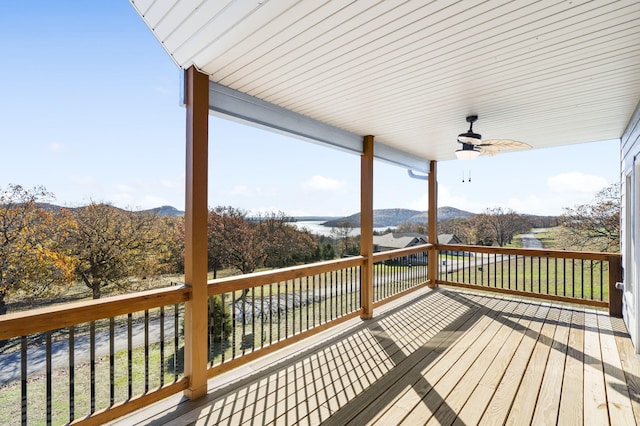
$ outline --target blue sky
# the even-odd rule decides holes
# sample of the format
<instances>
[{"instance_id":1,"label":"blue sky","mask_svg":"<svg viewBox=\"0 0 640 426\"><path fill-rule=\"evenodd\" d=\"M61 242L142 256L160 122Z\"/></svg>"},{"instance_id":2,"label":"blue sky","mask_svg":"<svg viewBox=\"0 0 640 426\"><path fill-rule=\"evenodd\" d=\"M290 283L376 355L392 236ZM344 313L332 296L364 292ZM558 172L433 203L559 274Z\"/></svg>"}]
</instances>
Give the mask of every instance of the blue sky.
<instances>
[{"instance_id":1,"label":"blue sky","mask_svg":"<svg viewBox=\"0 0 640 426\"><path fill-rule=\"evenodd\" d=\"M184 156L185 110L179 106L179 70L127 1L46 1L26 2L8 0L0 2L0 49L2 60L0 71L0 140L1 150L0 184L43 185L56 196L55 203L74 207L92 201L109 202L121 207L138 209L169 205L184 209ZM254 213L277 209L291 215L347 215L359 211L359 157L222 119L210 118L210 153L209 206L230 205ZM564 208L591 201L596 191L619 180L619 141L609 141L478 158L473 162L449 161L438 163L439 204L476 212L492 207L510 208L522 213L556 215ZM405 170L376 161L374 168L375 177L374 208L427 209L427 182L409 178ZM452 150L457 148L452 137Z\"/></svg>"}]
</instances>

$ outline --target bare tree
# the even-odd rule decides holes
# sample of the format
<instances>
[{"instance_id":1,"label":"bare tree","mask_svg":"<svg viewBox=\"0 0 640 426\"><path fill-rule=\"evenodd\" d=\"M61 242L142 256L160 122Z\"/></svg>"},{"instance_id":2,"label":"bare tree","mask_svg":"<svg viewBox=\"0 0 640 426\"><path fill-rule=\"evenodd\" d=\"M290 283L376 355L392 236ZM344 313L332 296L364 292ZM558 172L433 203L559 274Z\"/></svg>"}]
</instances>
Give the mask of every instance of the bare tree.
<instances>
[{"instance_id":1,"label":"bare tree","mask_svg":"<svg viewBox=\"0 0 640 426\"><path fill-rule=\"evenodd\" d=\"M313 239L308 231L300 230L290 222L290 218L282 212L274 212L259 216L257 231L259 238L265 242L264 247L264 265L268 267L273 267L277 268L295 265L296 263L312 259L315 255L318 245Z\"/></svg>"},{"instance_id":2,"label":"bare tree","mask_svg":"<svg viewBox=\"0 0 640 426\"><path fill-rule=\"evenodd\" d=\"M209 256L210 266L230 265L243 274L250 273L263 264L264 256L264 242L256 233L257 225L247 220L245 211L232 207L218 207L209 211L209 248L211 252Z\"/></svg>"},{"instance_id":3,"label":"bare tree","mask_svg":"<svg viewBox=\"0 0 640 426\"><path fill-rule=\"evenodd\" d=\"M88 206L74 210L72 215L74 222L69 233L68 244L78 263L76 270L77 275L91 291L94 299L100 298L104 289L109 286L124 289L128 288L132 283L131 279L137 277L141 278L155 273L158 266L159 253L163 247L156 224L156 214L122 210L106 204L92 203Z\"/></svg>"},{"instance_id":4,"label":"bare tree","mask_svg":"<svg viewBox=\"0 0 640 426\"><path fill-rule=\"evenodd\" d=\"M619 251L620 243L620 218L621 200L619 184L613 184L597 193L592 203L580 205L570 208L565 208L560 220L563 230L563 234L568 247L574 247L584 250L615 252Z\"/></svg>"},{"instance_id":5,"label":"bare tree","mask_svg":"<svg viewBox=\"0 0 640 426\"><path fill-rule=\"evenodd\" d=\"M336 226L331 228L331 235L341 246L338 254L341 256L349 253L350 246L352 238L351 234L355 228L351 222L347 221L340 221Z\"/></svg>"},{"instance_id":6,"label":"bare tree","mask_svg":"<svg viewBox=\"0 0 640 426\"><path fill-rule=\"evenodd\" d=\"M505 210L500 207L486 209L482 214L473 217L478 241L484 245L491 245L494 243L501 247L511 243L513 238L516 234L528 231L531 227L525 217L510 209Z\"/></svg>"}]
</instances>

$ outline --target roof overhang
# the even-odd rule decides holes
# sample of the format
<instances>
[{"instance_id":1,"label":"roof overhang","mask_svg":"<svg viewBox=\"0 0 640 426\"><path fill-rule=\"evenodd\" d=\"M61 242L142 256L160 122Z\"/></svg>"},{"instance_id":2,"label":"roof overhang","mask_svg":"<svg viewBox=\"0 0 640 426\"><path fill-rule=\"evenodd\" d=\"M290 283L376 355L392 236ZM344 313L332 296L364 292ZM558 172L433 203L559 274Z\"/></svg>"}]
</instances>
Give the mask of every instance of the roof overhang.
<instances>
[{"instance_id":1,"label":"roof overhang","mask_svg":"<svg viewBox=\"0 0 640 426\"><path fill-rule=\"evenodd\" d=\"M135 8L180 68L194 66L209 76L212 112L357 153L363 135L375 135L377 157L423 172L428 161L455 159L456 136L467 129L466 115L480 115L474 129L489 139L515 139L539 148L621 138L640 98L640 5L636 0L552 2L484 2L392 1L320 2L225 0L130 0Z\"/></svg>"}]
</instances>

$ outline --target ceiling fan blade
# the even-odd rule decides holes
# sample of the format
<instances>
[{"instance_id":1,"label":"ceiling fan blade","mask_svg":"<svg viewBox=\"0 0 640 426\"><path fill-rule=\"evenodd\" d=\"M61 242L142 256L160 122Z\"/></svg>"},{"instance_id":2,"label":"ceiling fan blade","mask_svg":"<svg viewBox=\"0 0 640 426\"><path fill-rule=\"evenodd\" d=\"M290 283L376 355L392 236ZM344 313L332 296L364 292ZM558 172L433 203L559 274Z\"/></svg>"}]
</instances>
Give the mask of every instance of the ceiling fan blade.
<instances>
[{"instance_id":1,"label":"ceiling fan blade","mask_svg":"<svg viewBox=\"0 0 640 426\"><path fill-rule=\"evenodd\" d=\"M486 140L477 146L481 148L481 155L493 156L503 151L518 150L529 149L532 147L525 143L517 141L512 140L500 139L493 139L491 140Z\"/></svg>"},{"instance_id":2,"label":"ceiling fan blade","mask_svg":"<svg viewBox=\"0 0 640 426\"><path fill-rule=\"evenodd\" d=\"M483 140L479 146L491 146L498 147L502 150L511 149L528 149L532 147L525 143L513 140L503 139L491 139L489 140Z\"/></svg>"}]
</instances>

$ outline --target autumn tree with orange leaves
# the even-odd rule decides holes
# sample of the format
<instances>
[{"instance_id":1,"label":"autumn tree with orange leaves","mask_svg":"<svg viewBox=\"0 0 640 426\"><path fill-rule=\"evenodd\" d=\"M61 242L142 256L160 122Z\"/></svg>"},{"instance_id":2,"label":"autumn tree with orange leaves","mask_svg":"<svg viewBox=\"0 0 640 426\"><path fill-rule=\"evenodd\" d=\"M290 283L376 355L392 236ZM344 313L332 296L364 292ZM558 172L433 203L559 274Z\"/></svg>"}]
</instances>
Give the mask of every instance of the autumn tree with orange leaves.
<instances>
[{"instance_id":1,"label":"autumn tree with orange leaves","mask_svg":"<svg viewBox=\"0 0 640 426\"><path fill-rule=\"evenodd\" d=\"M49 199L53 196L42 187L27 189L19 185L11 184L4 188L0 188L0 314L6 314L6 297L17 292L23 293L26 297L44 296L58 293L67 288L73 281L76 262L63 244L65 229L65 218L57 212L44 208L40 203Z\"/></svg>"}]
</instances>

